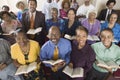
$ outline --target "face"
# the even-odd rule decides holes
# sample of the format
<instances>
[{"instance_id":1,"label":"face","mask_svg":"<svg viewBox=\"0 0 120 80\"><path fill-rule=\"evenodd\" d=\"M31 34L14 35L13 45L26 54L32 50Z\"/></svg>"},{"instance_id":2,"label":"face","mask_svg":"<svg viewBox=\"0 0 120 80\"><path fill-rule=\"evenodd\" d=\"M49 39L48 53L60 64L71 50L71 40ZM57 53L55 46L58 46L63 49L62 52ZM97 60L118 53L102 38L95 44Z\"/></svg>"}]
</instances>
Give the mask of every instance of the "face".
<instances>
[{"instance_id":1,"label":"face","mask_svg":"<svg viewBox=\"0 0 120 80\"><path fill-rule=\"evenodd\" d=\"M53 1L51 0L47 0L48 3L51 3Z\"/></svg>"},{"instance_id":2,"label":"face","mask_svg":"<svg viewBox=\"0 0 120 80\"><path fill-rule=\"evenodd\" d=\"M3 17L2 17L4 21L9 21L10 20L10 16L6 14L3 14Z\"/></svg>"},{"instance_id":3,"label":"face","mask_svg":"<svg viewBox=\"0 0 120 80\"><path fill-rule=\"evenodd\" d=\"M61 35L60 36L60 31L57 29L50 29L48 36L51 41L55 44L57 44L59 40Z\"/></svg>"},{"instance_id":4,"label":"face","mask_svg":"<svg viewBox=\"0 0 120 80\"><path fill-rule=\"evenodd\" d=\"M18 6L19 9L23 10L25 6L24 5L21 1Z\"/></svg>"},{"instance_id":5,"label":"face","mask_svg":"<svg viewBox=\"0 0 120 80\"><path fill-rule=\"evenodd\" d=\"M108 6L109 9L113 9L114 5L115 5L113 1L112 4L111 2Z\"/></svg>"},{"instance_id":6,"label":"face","mask_svg":"<svg viewBox=\"0 0 120 80\"><path fill-rule=\"evenodd\" d=\"M85 31L81 30L77 30L76 33L76 39L79 44L79 46L84 47L86 43L87 37L87 33Z\"/></svg>"},{"instance_id":7,"label":"face","mask_svg":"<svg viewBox=\"0 0 120 80\"><path fill-rule=\"evenodd\" d=\"M55 19L56 19L58 15L57 11L53 10L50 12L52 13L52 17Z\"/></svg>"},{"instance_id":8,"label":"face","mask_svg":"<svg viewBox=\"0 0 120 80\"><path fill-rule=\"evenodd\" d=\"M64 3L64 8L67 9L69 8L69 4L67 3L68 2Z\"/></svg>"},{"instance_id":9,"label":"face","mask_svg":"<svg viewBox=\"0 0 120 80\"><path fill-rule=\"evenodd\" d=\"M75 18L75 14L73 10L70 10L68 13L68 19L70 20L74 20Z\"/></svg>"},{"instance_id":10,"label":"face","mask_svg":"<svg viewBox=\"0 0 120 80\"><path fill-rule=\"evenodd\" d=\"M112 14L110 17L110 21L108 22L112 23L116 23L118 17L117 14Z\"/></svg>"},{"instance_id":11,"label":"face","mask_svg":"<svg viewBox=\"0 0 120 80\"><path fill-rule=\"evenodd\" d=\"M35 1L29 1L28 6L29 9L32 14L34 11L36 11L37 3L36 5Z\"/></svg>"},{"instance_id":12,"label":"face","mask_svg":"<svg viewBox=\"0 0 120 80\"><path fill-rule=\"evenodd\" d=\"M95 19L96 17L96 13L92 12L90 12L88 18L91 19Z\"/></svg>"},{"instance_id":13,"label":"face","mask_svg":"<svg viewBox=\"0 0 120 80\"><path fill-rule=\"evenodd\" d=\"M16 41L19 45L24 46L28 41L27 37L22 33L18 33L16 36Z\"/></svg>"},{"instance_id":14,"label":"face","mask_svg":"<svg viewBox=\"0 0 120 80\"><path fill-rule=\"evenodd\" d=\"M85 4L89 4L90 2L90 0L85 0Z\"/></svg>"},{"instance_id":15,"label":"face","mask_svg":"<svg viewBox=\"0 0 120 80\"><path fill-rule=\"evenodd\" d=\"M106 48L109 48L111 45L113 38L113 34L111 32L107 31L104 31L102 32L100 38L101 36L101 40L103 44Z\"/></svg>"}]
</instances>

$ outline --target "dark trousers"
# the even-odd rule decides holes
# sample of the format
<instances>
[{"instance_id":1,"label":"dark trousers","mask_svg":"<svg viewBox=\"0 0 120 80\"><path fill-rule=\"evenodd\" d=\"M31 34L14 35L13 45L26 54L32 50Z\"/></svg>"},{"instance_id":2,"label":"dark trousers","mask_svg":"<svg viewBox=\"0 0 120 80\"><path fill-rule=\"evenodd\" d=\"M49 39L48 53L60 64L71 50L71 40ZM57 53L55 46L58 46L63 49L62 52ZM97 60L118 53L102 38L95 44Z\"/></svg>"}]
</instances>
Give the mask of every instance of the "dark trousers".
<instances>
[{"instance_id":1,"label":"dark trousers","mask_svg":"<svg viewBox=\"0 0 120 80\"><path fill-rule=\"evenodd\" d=\"M84 80L105 80L108 75L108 73L106 73L100 72L96 70L93 68L87 73L86 79Z\"/></svg>"}]
</instances>

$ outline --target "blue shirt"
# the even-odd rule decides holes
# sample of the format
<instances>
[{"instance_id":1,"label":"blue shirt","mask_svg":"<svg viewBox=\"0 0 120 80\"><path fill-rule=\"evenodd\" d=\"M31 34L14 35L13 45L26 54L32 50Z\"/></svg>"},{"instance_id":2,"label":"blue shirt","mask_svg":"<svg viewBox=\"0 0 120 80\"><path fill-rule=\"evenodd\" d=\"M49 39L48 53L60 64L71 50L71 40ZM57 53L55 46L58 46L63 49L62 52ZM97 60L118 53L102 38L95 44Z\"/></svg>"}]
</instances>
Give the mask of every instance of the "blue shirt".
<instances>
[{"instance_id":1,"label":"blue shirt","mask_svg":"<svg viewBox=\"0 0 120 80\"><path fill-rule=\"evenodd\" d=\"M115 23L114 27L112 29L114 35L114 39L118 40L119 42L120 40L120 25L117 23ZM104 28L108 28L108 24L109 24L106 20L106 22L101 24L101 30L106 29Z\"/></svg>"},{"instance_id":2,"label":"blue shirt","mask_svg":"<svg viewBox=\"0 0 120 80\"><path fill-rule=\"evenodd\" d=\"M71 46L71 45L70 41L67 40L63 38L60 38L59 42L58 42L57 46L59 50L59 58L65 60L66 64L68 64L70 60ZM54 53L54 49L56 45L54 43L53 44L51 40L48 41L42 46L40 54L40 59L41 61L48 60L52 60ZM51 65L46 64L47 67L51 67Z\"/></svg>"},{"instance_id":3,"label":"blue shirt","mask_svg":"<svg viewBox=\"0 0 120 80\"><path fill-rule=\"evenodd\" d=\"M62 34L64 32L65 22L63 19L59 18L58 18L57 22L53 22L53 20L51 19L47 19L46 22L46 28L48 32L50 28L52 26L57 26L61 29L60 30Z\"/></svg>"}]
</instances>

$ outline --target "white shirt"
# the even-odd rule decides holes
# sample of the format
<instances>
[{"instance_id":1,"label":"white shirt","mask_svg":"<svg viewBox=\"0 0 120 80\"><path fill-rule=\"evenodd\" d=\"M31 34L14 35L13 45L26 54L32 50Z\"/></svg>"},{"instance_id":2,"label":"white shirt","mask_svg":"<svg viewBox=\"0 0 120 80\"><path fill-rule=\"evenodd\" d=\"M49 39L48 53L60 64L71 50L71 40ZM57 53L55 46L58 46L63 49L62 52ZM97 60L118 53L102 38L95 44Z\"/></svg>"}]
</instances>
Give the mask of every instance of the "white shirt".
<instances>
[{"instance_id":1,"label":"white shirt","mask_svg":"<svg viewBox=\"0 0 120 80\"><path fill-rule=\"evenodd\" d=\"M89 6L85 6L85 4L81 5L78 9L76 14L77 16L80 15L87 15L87 12L90 10L96 9L95 8L91 3Z\"/></svg>"},{"instance_id":2,"label":"white shirt","mask_svg":"<svg viewBox=\"0 0 120 80\"><path fill-rule=\"evenodd\" d=\"M108 9L107 8L107 12L106 15L105 20L107 20L109 14L111 14L112 10Z\"/></svg>"}]
</instances>

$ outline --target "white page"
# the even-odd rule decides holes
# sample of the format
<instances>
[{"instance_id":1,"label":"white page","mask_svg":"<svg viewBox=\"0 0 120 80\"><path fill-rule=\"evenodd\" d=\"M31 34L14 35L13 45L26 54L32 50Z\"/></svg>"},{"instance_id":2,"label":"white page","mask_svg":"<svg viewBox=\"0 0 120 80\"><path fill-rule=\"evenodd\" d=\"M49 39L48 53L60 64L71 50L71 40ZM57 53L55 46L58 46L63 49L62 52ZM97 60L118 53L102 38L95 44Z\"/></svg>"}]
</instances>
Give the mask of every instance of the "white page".
<instances>
[{"instance_id":1,"label":"white page","mask_svg":"<svg viewBox=\"0 0 120 80\"><path fill-rule=\"evenodd\" d=\"M74 70L73 68L72 78L81 77L83 77L83 68L75 68Z\"/></svg>"}]
</instances>

